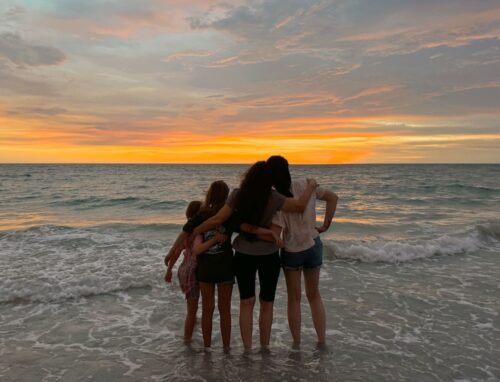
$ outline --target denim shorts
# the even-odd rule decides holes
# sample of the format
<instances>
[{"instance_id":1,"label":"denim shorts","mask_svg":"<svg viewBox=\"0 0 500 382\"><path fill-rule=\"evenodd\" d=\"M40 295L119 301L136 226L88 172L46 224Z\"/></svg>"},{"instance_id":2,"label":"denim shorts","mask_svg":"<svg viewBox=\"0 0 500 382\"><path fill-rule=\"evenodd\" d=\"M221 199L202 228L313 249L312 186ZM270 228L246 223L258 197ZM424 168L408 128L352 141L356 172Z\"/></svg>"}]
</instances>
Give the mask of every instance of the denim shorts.
<instances>
[{"instance_id":1,"label":"denim shorts","mask_svg":"<svg viewBox=\"0 0 500 382\"><path fill-rule=\"evenodd\" d=\"M322 263L322 259L323 245L319 236L315 240L315 244L310 248L306 250L299 252L288 252L285 250L281 250L281 260L282 266L285 271L297 271L301 270L308 271L317 270L321 267Z\"/></svg>"}]
</instances>

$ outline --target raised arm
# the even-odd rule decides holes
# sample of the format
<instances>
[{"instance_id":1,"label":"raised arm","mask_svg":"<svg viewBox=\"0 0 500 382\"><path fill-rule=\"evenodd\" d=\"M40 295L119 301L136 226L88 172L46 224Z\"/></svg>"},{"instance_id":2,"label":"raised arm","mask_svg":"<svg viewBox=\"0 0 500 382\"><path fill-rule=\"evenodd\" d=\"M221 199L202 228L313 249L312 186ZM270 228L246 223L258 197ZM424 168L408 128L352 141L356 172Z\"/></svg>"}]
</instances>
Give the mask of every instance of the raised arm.
<instances>
[{"instance_id":1,"label":"raised arm","mask_svg":"<svg viewBox=\"0 0 500 382\"><path fill-rule=\"evenodd\" d=\"M338 200L338 196L334 193L332 191L326 190L320 200L326 201L326 206L325 213L324 222L322 226L317 228L318 232L322 233L328 230L330 226L335 213Z\"/></svg>"},{"instance_id":2,"label":"raised arm","mask_svg":"<svg viewBox=\"0 0 500 382\"><path fill-rule=\"evenodd\" d=\"M221 225L229 219L233 213L233 209L226 203L219 211L217 214L210 218L194 229L191 237L193 238L202 233Z\"/></svg>"},{"instance_id":3,"label":"raised arm","mask_svg":"<svg viewBox=\"0 0 500 382\"><path fill-rule=\"evenodd\" d=\"M310 198L315 190L318 186L317 182L313 179L308 179L308 183L306 189L299 199L290 198L286 198L281 210L285 212L303 213L305 209Z\"/></svg>"}]
</instances>

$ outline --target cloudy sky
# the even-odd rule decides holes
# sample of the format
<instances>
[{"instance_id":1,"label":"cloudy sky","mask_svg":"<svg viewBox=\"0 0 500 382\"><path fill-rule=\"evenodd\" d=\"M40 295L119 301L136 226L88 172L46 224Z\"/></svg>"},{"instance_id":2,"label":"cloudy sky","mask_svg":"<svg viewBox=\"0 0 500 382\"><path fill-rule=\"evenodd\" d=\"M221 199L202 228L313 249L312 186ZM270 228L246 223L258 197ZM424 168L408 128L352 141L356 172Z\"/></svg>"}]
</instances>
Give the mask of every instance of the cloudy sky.
<instances>
[{"instance_id":1,"label":"cloudy sky","mask_svg":"<svg viewBox=\"0 0 500 382\"><path fill-rule=\"evenodd\" d=\"M0 4L0 162L250 162L279 152L295 163L500 162L500 1L494 0L197 0L2 0Z\"/></svg>"}]
</instances>

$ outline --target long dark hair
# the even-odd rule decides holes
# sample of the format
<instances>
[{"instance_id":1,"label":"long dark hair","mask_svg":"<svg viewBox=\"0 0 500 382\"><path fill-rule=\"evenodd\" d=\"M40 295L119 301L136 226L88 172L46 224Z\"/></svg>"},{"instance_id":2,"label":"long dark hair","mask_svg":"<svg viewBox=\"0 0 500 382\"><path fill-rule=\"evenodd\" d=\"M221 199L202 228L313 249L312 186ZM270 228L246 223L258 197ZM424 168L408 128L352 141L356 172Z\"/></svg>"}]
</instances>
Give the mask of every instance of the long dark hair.
<instances>
[{"instance_id":1,"label":"long dark hair","mask_svg":"<svg viewBox=\"0 0 500 382\"><path fill-rule=\"evenodd\" d=\"M293 197L291 190L291 176L289 170L289 163L285 158L281 156L276 155L268 158L266 162L272 179L273 185L278 192L283 195L287 197Z\"/></svg>"},{"instance_id":2,"label":"long dark hair","mask_svg":"<svg viewBox=\"0 0 500 382\"><path fill-rule=\"evenodd\" d=\"M263 216L271 194L272 182L268 167L265 161L259 161L250 167L245 174L241 182L237 196L235 208L241 221L255 225L259 225Z\"/></svg>"},{"instance_id":3,"label":"long dark hair","mask_svg":"<svg viewBox=\"0 0 500 382\"><path fill-rule=\"evenodd\" d=\"M226 201L229 194L229 188L227 184L222 180L218 180L213 182L210 186L206 194L205 200L201 209L200 212L208 216L215 215L224 205Z\"/></svg>"}]
</instances>

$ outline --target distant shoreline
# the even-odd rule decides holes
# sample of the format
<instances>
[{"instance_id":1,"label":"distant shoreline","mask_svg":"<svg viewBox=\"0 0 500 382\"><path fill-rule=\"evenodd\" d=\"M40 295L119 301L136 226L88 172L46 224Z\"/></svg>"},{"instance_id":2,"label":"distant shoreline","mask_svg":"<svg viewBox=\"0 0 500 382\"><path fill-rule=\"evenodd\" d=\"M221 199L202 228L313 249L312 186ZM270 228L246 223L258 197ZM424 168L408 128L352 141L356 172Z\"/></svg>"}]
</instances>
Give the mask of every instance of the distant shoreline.
<instances>
[{"instance_id":1,"label":"distant shoreline","mask_svg":"<svg viewBox=\"0 0 500 382\"><path fill-rule=\"evenodd\" d=\"M52 163L40 163L36 162L32 163L28 162L24 163L0 163L0 166L16 165L23 166L21 165L59 166L57 165L66 166L243 166L252 164L254 162L240 163L155 163L97 163L90 162L80 163L60 163L56 162ZM306 163L292 163L291 166L443 166L464 165L468 166L481 165L500 165L500 163L491 162L480 162L476 163L472 162L473 163L330 163L320 163L316 164Z\"/></svg>"}]
</instances>

